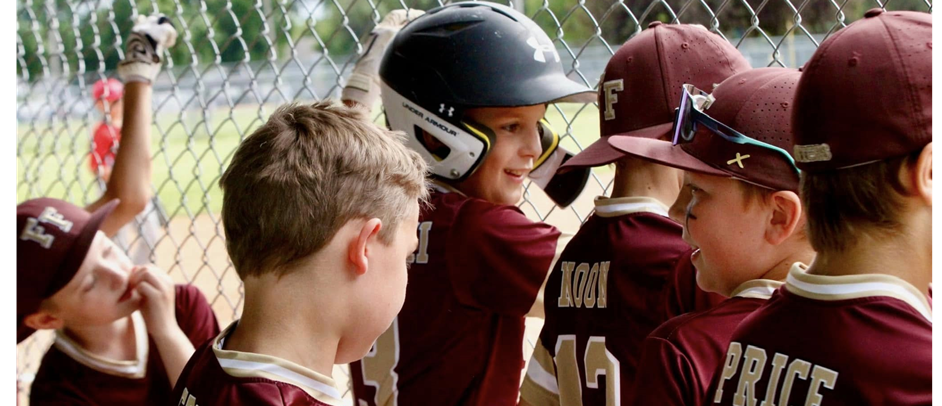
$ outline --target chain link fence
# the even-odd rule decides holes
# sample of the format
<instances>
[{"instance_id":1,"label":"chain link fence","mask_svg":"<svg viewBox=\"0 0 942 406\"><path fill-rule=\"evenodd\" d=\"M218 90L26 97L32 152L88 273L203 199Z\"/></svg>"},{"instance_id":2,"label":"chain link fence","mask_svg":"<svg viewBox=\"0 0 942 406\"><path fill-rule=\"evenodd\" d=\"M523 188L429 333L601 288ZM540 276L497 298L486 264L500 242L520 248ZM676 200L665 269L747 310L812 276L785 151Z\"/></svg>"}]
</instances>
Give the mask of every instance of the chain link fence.
<instances>
[{"instance_id":1,"label":"chain link fence","mask_svg":"<svg viewBox=\"0 0 942 406\"><path fill-rule=\"evenodd\" d=\"M94 128L106 117L92 102L91 89L96 81L113 76L135 15L162 12L170 17L181 34L154 86L154 119L152 136L153 202L139 218L119 234L118 240L137 262L151 261L169 272L180 283L195 283L207 296L223 327L241 313L243 293L239 280L226 254L220 217L221 191L216 183L240 141L265 121L274 108L286 102L337 97L359 53L364 51L362 39L389 10L407 7L426 10L442 3L436 0L19 0L17 4L17 201L44 196L62 198L78 204L88 204L98 198L105 183L87 167ZM570 77L594 88L608 60L618 47L653 21L699 23L730 41L748 58L753 67L772 66L798 67L808 59L820 42L873 7L932 12L930 0L651 0L622 1L528 0L508 3L533 18L554 40ZM521 206L528 215L573 233L592 210L592 197L608 193L613 171L605 167L594 170L589 186L578 201L566 210L555 207L538 188L528 188ZM576 152L599 137L597 105L573 106L551 106L546 117L563 136L563 147ZM52 342L51 333L40 333L17 347L18 392L23 403L41 356ZM527 323L533 338L541 322ZM340 366L334 375L342 382L346 370Z\"/></svg>"}]
</instances>

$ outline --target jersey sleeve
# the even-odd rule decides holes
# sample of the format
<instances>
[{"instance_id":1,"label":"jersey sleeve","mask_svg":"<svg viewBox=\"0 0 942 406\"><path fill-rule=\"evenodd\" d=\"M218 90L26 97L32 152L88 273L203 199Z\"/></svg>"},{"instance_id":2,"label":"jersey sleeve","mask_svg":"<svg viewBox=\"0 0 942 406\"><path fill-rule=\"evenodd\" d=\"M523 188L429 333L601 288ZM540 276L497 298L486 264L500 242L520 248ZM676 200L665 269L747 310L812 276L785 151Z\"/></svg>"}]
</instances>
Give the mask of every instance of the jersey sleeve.
<instances>
[{"instance_id":1,"label":"jersey sleeve","mask_svg":"<svg viewBox=\"0 0 942 406\"><path fill-rule=\"evenodd\" d=\"M631 389L632 397L627 405L638 406L658 405L669 406L675 405L679 406L699 404L689 395L696 390L691 386L696 384L694 378L695 372L688 358L669 341L660 337L650 336L644 340L642 357L637 370L635 381Z\"/></svg>"},{"instance_id":2,"label":"jersey sleeve","mask_svg":"<svg viewBox=\"0 0 942 406\"><path fill-rule=\"evenodd\" d=\"M177 323L196 348L208 340L217 336L220 331L216 317L205 297L199 289L191 285L176 285L176 313Z\"/></svg>"},{"instance_id":3,"label":"jersey sleeve","mask_svg":"<svg viewBox=\"0 0 942 406\"><path fill-rule=\"evenodd\" d=\"M556 254L556 247L560 233L554 226L530 220L516 207L474 201L465 205L459 213L450 232L447 262L447 266L456 296L462 304L512 316L524 316L531 309Z\"/></svg>"},{"instance_id":4,"label":"jersey sleeve","mask_svg":"<svg viewBox=\"0 0 942 406\"><path fill-rule=\"evenodd\" d=\"M932 302L935 302L935 284L931 283L929 285L929 307L935 308L935 304Z\"/></svg>"},{"instance_id":5,"label":"jersey sleeve","mask_svg":"<svg viewBox=\"0 0 942 406\"><path fill-rule=\"evenodd\" d=\"M559 406L560 402L559 396L559 392L555 367L555 363L552 356L543 344L539 339L533 353L520 390L520 399L534 406Z\"/></svg>"}]
</instances>

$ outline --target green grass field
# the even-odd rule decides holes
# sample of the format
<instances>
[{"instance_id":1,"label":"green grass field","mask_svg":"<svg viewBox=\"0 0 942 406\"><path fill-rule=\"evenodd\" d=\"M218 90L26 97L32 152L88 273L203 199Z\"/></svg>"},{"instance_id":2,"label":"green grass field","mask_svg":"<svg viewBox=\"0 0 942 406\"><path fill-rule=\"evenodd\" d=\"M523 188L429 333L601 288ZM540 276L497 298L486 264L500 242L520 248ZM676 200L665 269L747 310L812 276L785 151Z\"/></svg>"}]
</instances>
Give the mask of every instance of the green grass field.
<instances>
[{"instance_id":1,"label":"green grass field","mask_svg":"<svg viewBox=\"0 0 942 406\"><path fill-rule=\"evenodd\" d=\"M221 207L221 191L218 185L219 177L241 140L259 126L276 107L252 105L204 112L190 111L182 113L158 113L152 133L153 181L155 191L171 216L184 215L194 216L205 212L218 213ZM19 123L17 128L18 146L17 202L40 196L60 197L78 203L91 202L101 194L88 164L88 156L91 132L98 123L72 120L67 122L43 123ZM555 130L563 137L561 145L574 153L599 138L598 111L594 105L567 105L549 106L546 117ZM604 173L612 169L603 167L596 170ZM383 123L383 116L378 116L377 123Z\"/></svg>"}]
</instances>

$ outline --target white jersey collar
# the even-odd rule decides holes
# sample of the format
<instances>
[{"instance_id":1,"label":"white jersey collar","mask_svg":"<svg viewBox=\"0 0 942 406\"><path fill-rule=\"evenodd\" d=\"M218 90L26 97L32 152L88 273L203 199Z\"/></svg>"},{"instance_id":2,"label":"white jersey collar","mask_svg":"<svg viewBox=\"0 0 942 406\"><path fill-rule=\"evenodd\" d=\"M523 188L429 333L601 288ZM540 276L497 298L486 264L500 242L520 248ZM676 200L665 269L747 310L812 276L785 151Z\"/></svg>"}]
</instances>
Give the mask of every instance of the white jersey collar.
<instances>
[{"instance_id":1,"label":"white jersey collar","mask_svg":"<svg viewBox=\"0 0 942 406\"><path fill-rule=\"evenodd\" d=\"M597 196L594 201L596 214L601 217L614 217L636 213L649 213L667 217L669 208L658 200L650 197L632 197L610 198L603 196Z\"/></svg>"},{"instance_id":2,"label":"white jersey collar","mask_svg":"<svg viewBox=\"0 0 942 406\"><path fill-rule=\"evenodd\" d=\"M134 330L136 351L134 360L116 360L93 354L66 335L63 330L56 330L54 346L69 357L83 365L97 371L110 375L131 379L139 379L145 377L149 352L149 341L147 329L140 312L136 311L130 316L130 321Z\"/></svg>"}]
</instances>

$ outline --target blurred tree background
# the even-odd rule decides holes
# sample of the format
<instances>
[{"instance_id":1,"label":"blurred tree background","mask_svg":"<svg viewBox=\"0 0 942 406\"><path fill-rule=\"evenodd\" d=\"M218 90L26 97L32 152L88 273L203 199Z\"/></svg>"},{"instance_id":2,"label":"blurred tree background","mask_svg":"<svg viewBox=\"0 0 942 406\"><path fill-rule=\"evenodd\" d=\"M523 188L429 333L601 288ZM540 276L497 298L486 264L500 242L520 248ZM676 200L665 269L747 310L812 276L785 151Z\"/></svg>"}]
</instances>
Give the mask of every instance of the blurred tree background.
<instances>
[{"instance_id":1,"label":"blurred tree background","mask_svg":"<svg viewBox=\"0 0 942 406\"><path fill-rule=\"evenodd\" d=\"M405 6L426 10L438 5L437 0L30 0L17 0L17 75L30 82L42 75L57 74L56 70L101 72L113 70L120 58L123 42L133 24L131 15L152 13L155 8L171 17L186 45L172 48L171 53L174 65L188 65L195 69L216 63L274 63L289 59L295 52L348 55L360 52L357 43L389 10ZM598 39L597 33L614 49L653 20L671 22L676 18L685 23L699 23L711 28L715 17L720 31L729 38L763 35L750 27L760 24L764 33L770 36L783 35L797 23L796 7L803 27L811 33L823 33L838 27L839 15L843 12L845 24L855 21L868 9L880 5L874 0L793 0L621 0L521 0L525 9L551 36L576 46ZM894 10L930 10L925 0L892 0L888 6ZM43 26L40 21L54 21L57 26Z\"/></svg>"}]
</instances>

